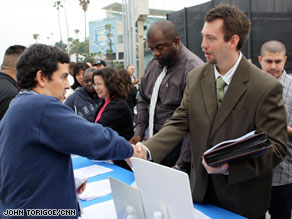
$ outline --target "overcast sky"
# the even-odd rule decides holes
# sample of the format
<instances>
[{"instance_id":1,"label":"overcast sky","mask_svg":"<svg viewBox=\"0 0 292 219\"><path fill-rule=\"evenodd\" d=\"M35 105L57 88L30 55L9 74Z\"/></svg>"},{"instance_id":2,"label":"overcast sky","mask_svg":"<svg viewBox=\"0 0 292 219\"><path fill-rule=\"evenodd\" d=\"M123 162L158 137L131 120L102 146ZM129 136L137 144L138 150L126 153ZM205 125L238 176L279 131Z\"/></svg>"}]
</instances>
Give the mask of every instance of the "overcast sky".
<instances>
[{"instance_id":1,"label":"overcast sky","mask_svg":"<svg viewBox=\"0 0 292 219\"><path fill-rule=\"evenodd\" d=\"M20 44L28 47L36 41L33 38L33 34L39 34L40 36L38 42L41 43L52 44L60 40L60 35L58 25L58 11L53 7L55 0L0 0L0 63L2 63L4 52L10 45ZM80 37L81 41L84 37L84 13L77 0L61 0L65 6L69 29L69 36L75 38L74 29L80 29ZM209 1L207 0L149 0L149 7L153 8L171 10L179 10L185 7L193 6L202 3ZM123 0L91 0L87 12L87 22L105 18L105 11L100 9L115 2L121 3ZM60 11L60 15L62 27L62 33L63 41L66 42L67 38L67 32L65 24L65 18L64 7ZM87 37L88 35L88 23L87 25Z\"/></svg>"}]
</instances>

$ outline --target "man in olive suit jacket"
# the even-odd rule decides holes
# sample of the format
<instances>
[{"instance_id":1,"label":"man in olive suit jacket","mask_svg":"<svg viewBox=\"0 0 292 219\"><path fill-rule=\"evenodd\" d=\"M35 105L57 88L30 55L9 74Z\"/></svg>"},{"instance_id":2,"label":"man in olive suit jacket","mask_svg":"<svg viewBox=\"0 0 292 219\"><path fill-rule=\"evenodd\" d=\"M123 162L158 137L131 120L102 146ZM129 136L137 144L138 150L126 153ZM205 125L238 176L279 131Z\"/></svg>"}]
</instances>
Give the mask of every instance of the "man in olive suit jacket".
<instances>
[{"instance_id":1,"label":"man in olive suit jacket","mask_svg":"<svg viewBox=\"0 0 292 219\"><path fill-rule=\"evenodd\" d=\"M186 87L181 105L158 133L144 143L148 148L154 162L160 162L167 153L172 150L188 131L190 132L192 145L191 151L192 155L191 183L193 200L199 202L209 202L249 218L263 218L269 207L272 177L272 169L286 156L287 126L281 84L275 79L247 61L240 51L241 47L247 39L250 31L250 23L245 14L236 7L227 5L220 5L207 12L202 32L202 48L208 63L192 71L188 74ZM202 157L203 153L212 146L222 141L237 138L255 129L257 133L267 131L272 147L262 155L234 162L225 163L216 167L208 166ZM216 93L216 82L221 78L224 82L224 97L220 96L218 90ZM145 152L145 147L140 145L141 149Z\"/></svg>"}]
</instances>

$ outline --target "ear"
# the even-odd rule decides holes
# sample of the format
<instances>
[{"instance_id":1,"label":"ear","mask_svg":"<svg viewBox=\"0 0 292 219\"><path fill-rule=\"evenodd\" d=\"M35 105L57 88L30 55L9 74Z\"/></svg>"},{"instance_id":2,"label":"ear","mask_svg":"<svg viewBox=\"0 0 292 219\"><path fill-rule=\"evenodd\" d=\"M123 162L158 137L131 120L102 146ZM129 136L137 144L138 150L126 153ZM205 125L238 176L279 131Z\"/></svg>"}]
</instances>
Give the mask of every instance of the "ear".
<instances>
[{"instance_id":1,"label":"ear","mask_svg":"<svg viewBox=\"0 0 292 219\"><path fill-rule=\"evenodd\" d=\"M284 59L284 64L285 64L287 60L287 56L285 56Z\"/></svg>"},{"instance_id":2,"label":"ear","mask_svg":"<svg viewBox=\"0 0 292 219\"><path fill-rule=\"evenodd\" d=\"M258 56L258 60L261 65L262 59L262 57L260 56Z\"/></svg>"},{"instance_id":3,"label":"ear","mask_svg":"<svg viewBox=\"0 0 292 219\"><path fill-rule=\"evenodd\" d=\"M180 43L180 41L179 37L175 37L175 39L173 41L177 47Z\"/></svg>"},{"instance_id":4,"label":"ear","mask_svg":"<svg viewBox=\"0 0 292 219\"><path fill-rule=\"evenodd\" d=\"M35 79L37 83L37 87L38 86L42 88L43 88L45 87L48 80L46 76L45 76L41 70L40 70L36 73L36 77Z\"/></svg>"},{"instance_id":5,"label":"ear","mask_svg":"<svg viewBox=\"0 0 292 219\"><path fill-rule=\"evenodd\" d=\"M232 36L230 40L232 48L235 48L236 49L238 44L240 40L240 37L236 34Z\"/></svg>"}]
</instances>

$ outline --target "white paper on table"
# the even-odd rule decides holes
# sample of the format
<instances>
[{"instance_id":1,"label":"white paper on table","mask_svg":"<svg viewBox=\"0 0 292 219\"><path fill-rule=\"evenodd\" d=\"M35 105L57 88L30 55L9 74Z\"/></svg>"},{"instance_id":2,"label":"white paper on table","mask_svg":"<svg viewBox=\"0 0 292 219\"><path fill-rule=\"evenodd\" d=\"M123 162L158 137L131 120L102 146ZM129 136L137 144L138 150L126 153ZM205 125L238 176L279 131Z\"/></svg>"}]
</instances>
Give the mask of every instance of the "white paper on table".
<instances>
[{"instance_id":1,"label":"white paper on table","mask_svg":"<svg viewBox=\"0 0 292 219\"><path fill-rule=\"evenodd\" d=\"M85 201L88 201L97 198L105 196L109 194L111 194L111 190L110 183L108 179L104 180L102 180L90 183L87 184L86 187L85 191L79 195L79 198Z\"/></svg>"},{"instance_id":2,"label":"white paper on table","mask_svg":"<svg viewBox=\"0 0 292 219\"><path fill-rule=\"evenodd\" d=\"M223 144L230 143L242 140L242 139L246 138L255 134L255 130L253 131L252 131L236 139L228 140L221 142L210 148L204 152L204 154L208 153L208 152L213 150L217 148L218 147Z\"/></svg>"},{"instance_id":3,"label":"white paper on table","mask_svg":"<svg viewBox=\"0 0 292 219\"><path fill-rule=\"evenodd\" d=\"M112 171L113 171L113 169L107 168L100 165L93 165L89 166L74 170L74 176L83 179L88 178L105 173Z\"/></svg>"},{"instance_id":4,"label":"white paper on table","mask_svg":"<svg viewBox=\"0 0 292 219\"><path fill-rule=\"evenodd\" d=\"M84 219L94 219L101 218L112 219L116 219L117 217L115 209L113 200L108 201L104 202L89 206L90 207L83 208L84 213L81 218Z\"/></svg>"},{"instance_id":5,"label":"white paper on table","mask_svg":"<svg viewBox=\"0 0 292 219\"><path fill-rule=\"evenodd\" d=\"M71 157L72 159L81 157L81 156L73 154L71 154Z\"/></svg>"},{"instance_id":6,"label":"white paper on table","mask_svg":"<svg viewBox=\"0 0 292 219\"><path fill-rule=\"evenodd\" d=\"M91 160L92 162L97 163L103 162L111 164L114 164L112 160Z\"/></svg>"},{"instance_id":7,"label":"white paper on table","mask_svg":"<svg viewBox=\"0 0 292 219\"><path fill-rule=\"evenodd\" d=\"M194 214L196 219L212 219L200 211L196 209L194 209Z\"/></svg>"}]
</instances>

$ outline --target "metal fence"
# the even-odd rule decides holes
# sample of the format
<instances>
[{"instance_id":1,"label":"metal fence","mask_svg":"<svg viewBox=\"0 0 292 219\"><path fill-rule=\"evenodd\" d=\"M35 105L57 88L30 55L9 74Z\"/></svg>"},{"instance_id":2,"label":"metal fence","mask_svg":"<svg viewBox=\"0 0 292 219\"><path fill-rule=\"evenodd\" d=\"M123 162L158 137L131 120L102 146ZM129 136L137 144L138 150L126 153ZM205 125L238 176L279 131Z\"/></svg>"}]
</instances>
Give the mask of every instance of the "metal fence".
<instances>
[{"instance_id":1,"label":"metal fence","mask_svg":"<svg viewBox=\"0 0 292 219\"><path fill-rule=\"evenodd\" d=\"M282 42L286 45L288 59L285 68L287 72L292 72L292 0L214 0L197 6L186 8L174 13L168 14L167 19L176 24L182 42L192 51L204 60L205 60L204 55L201 49L201 33L200 33L204 23L204 17L207 11L220 3L225 3L238 6L243 11L244 11L251 20L252 26L250 37L248 41L241 50L246 57L252 59L253 63L260 67L257 56L260 55L260 48L263 43L269 40L278 40Z\"/></svg>"}]
</instances>

